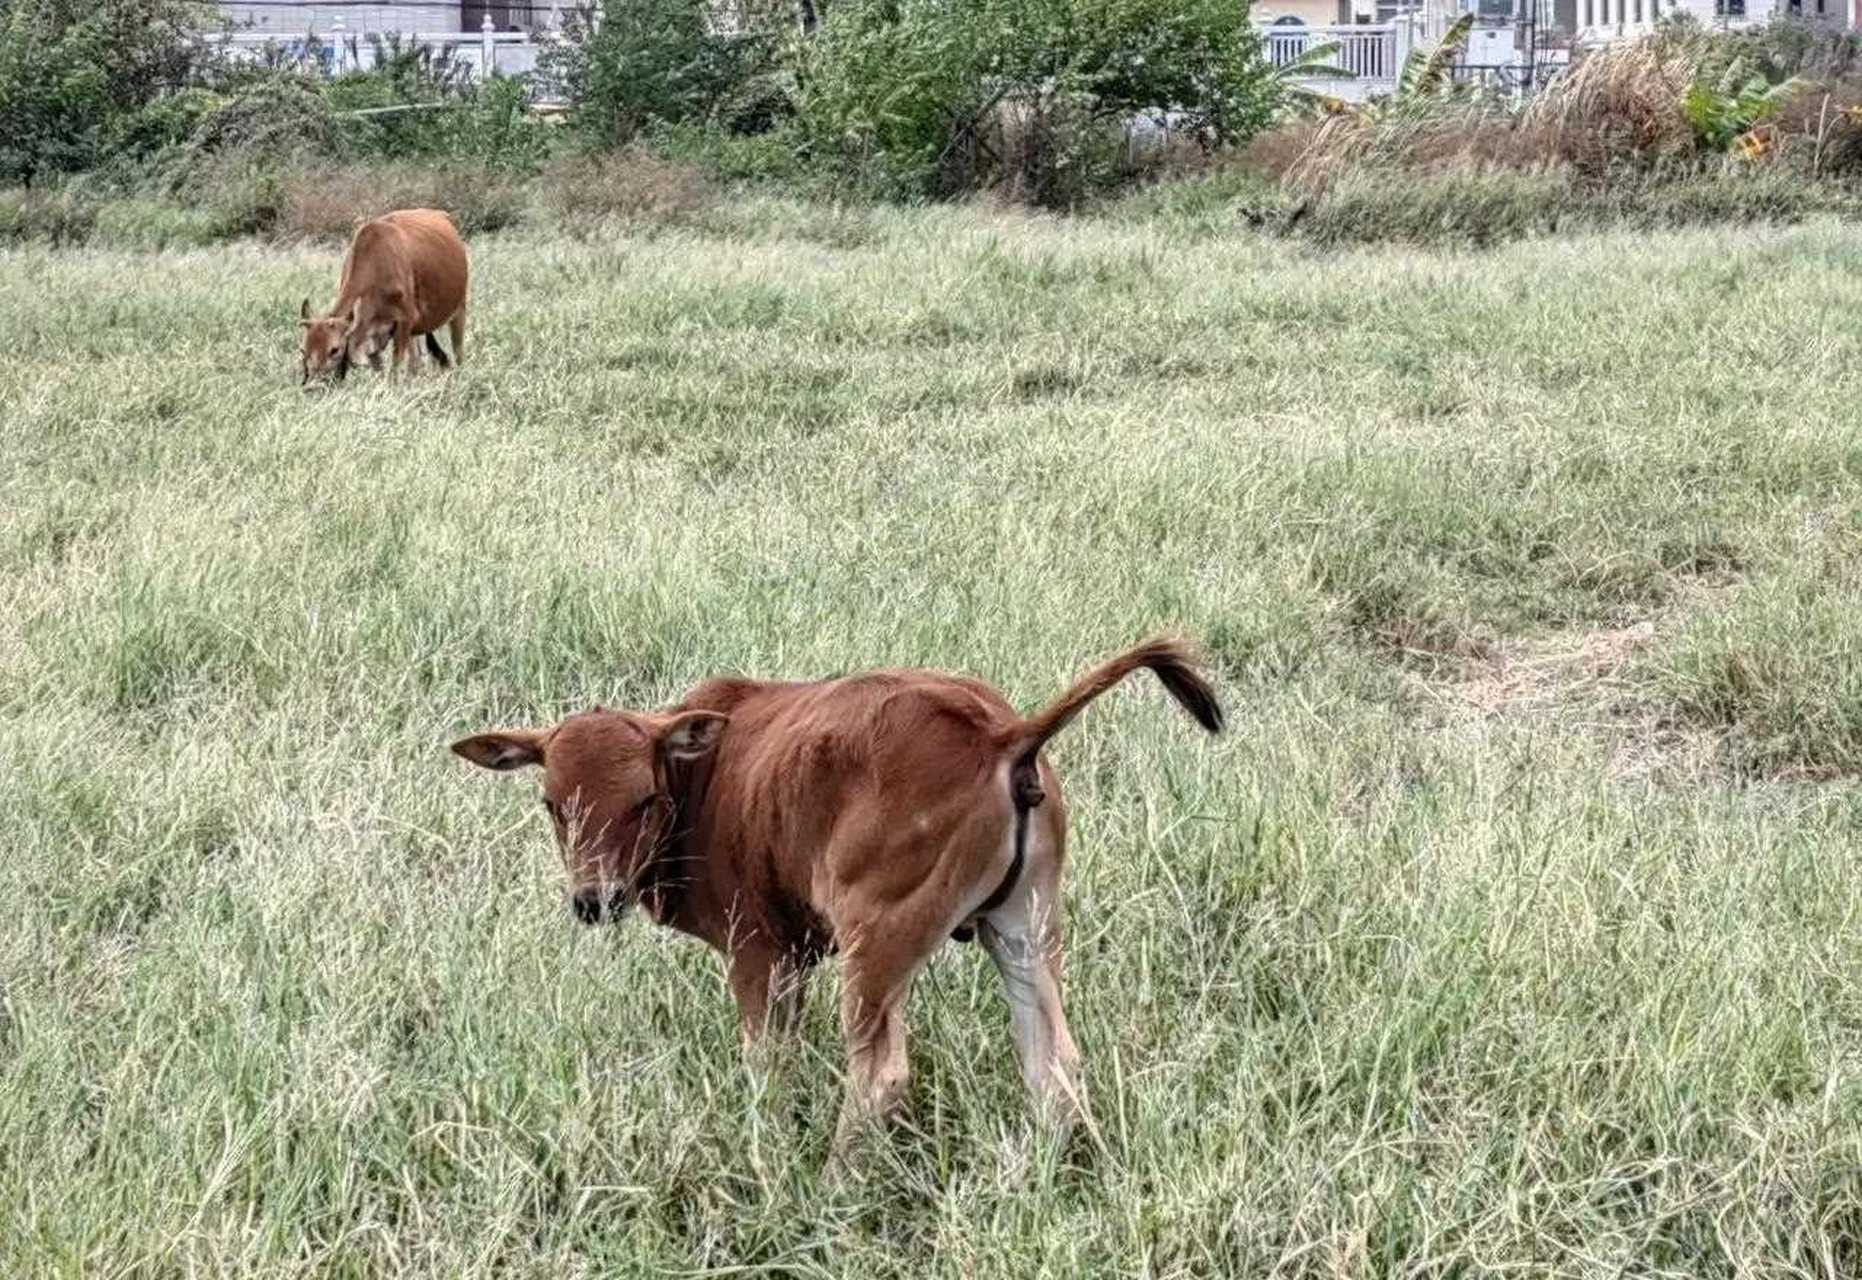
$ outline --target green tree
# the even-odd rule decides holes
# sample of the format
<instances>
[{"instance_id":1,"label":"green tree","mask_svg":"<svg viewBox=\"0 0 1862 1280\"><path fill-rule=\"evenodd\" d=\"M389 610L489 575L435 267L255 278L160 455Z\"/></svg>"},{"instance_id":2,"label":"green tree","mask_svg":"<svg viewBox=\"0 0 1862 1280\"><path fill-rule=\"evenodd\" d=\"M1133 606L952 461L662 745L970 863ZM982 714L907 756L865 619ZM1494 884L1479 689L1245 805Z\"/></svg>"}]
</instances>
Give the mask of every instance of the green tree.
<instances>
[{"instance_id":1,"label":"green tree","mask_svg":"<svg viewBox=\"0 0 1862 1280\"><path fill-rule=\"evenodd\" d=\"M0 181L30 183L56 172L84 169L95 165L123 118L187 82L202 53L196 34L219 21L212 6L187 0L0 0Z\"/></svg>"},{"instance_id":2,"label":"green tree","mask_svg":"<svg viewBox=\"0 0 1862 1280\"><path fill-rule=\"evenodd\" d=\"M814 142L907 189L934 194L989 184L1014 166L1009 151L1051 165L1080 164L1115 128L1139 112L1166 110L1217 145L1245 139L1268 120L1277 96L1244 0L841 0L823 12L815 35L798 44L801 121ZM1019 145L1004 134L1019 130Z\"/></svg>"}]
</instances>

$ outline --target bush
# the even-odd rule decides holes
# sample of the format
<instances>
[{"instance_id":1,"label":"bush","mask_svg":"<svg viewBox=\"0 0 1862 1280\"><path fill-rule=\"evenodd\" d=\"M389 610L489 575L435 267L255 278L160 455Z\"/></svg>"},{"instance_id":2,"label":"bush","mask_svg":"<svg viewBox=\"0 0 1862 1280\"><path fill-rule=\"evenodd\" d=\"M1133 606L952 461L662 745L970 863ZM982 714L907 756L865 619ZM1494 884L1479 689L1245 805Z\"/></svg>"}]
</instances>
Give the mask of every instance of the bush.
<instances>
[{"instance_id":1,"label":"bush","mask_svg":"<svg viewBox=\"0 0 1862 1280\"><path fill-rule=\"evenodd\" d=\"M210 209L147 197L130 197L106 201L96 208L91 237L94 241L126 248L145 250L198 247L214 243L225 238L225 228Z\"/></svg>"},{"instance_id":2,"label":"bush","mask_svg":"<svg viewBox=\"0 0 1862 1280\"><path fill-rule=\"evenodd\" d=\"M1351 170L1301 207L1288 223L1304 237L1329 246L1393 241L1424 244L1449 243L1481 246L1547 232L1572 219L1579 206L1569 179L1563 174L1470 169L1429 175L1414 175L1397 184L1370 169Z\"/></svg>"},{"instance_id":3,"label":"bush","mask_svg":"<svg viewBox=\"0 0 1862 1280\"><path fill-rule=\"evenodd\" d=\"M9 0L0 6L0 119L6 122L0 138L0 182L30 183L61 172L74 172L96 166L123 119L149 105L162 92L185 84L203 52L191 35L216 21L215 8L188 0Z\"/></svg>"},{"instance_id":4,"label":"bush","mask_svg":"<svg viewBox=\"0 0 1862 1280\"><path fill-rule=\"evenodd\" d=\"M110 124L108 146L118 159L133 160L148 158L186 142L208 118L227 105L228 98L203 88L195 87L157 98L134 111L118 117Z\"/></svg>"},{"instance_id":5,"label":"bush","mask_svg":"<svg viewBox=\"0 0 1862 1280\"><path fill-rule=\"evenodd\" d=\"M1724 34L1717 39L1727 59L1740 59L1773 83L1796 75L1819 80L1848 76L1862 70L1862 38L1850 31L1819 26L1804 20L1778 16L1763 25Z\"/></svg>"},{"instance_id":6,"label":"bush","mask_svg":"<svg viewBox=\"0 0 1862 1280\"><path fill-rule=\"evenodd\" d=\"M275 180L275 210L264 230L274 238L346 242L358 221L400 208L437 208L450 213L463 235L501 230L522 220L528 200L521 182L508 173L469 164L418 165L399 163L303 169L282 173Z\"/></svg>"},{"instance_id":7,"label":"bush","mask_svg":"<svg viewBox=\"0 0 1862 1280\"><path fill-rule=\"evenodd\" d=\"M575 121L589 140L599 146L626 145L649 126L710 120L754 78L771 70L772 41L754 36L728 36L713 32L709 0L603 0L599 25L587 11L578 11L565 23L564 40L544 56L540 74L576 104Z\"/></svg>"},{"instance_id":8,"label":"bush","mask_svg":"<svg viewBox=\"0 0 1862 1280\"><path fill-rule=\"evenodd\" d=\"M312 159L328 159L346 154L342 132L332 106L316 81L293 75L282 75L256 82L239 95L203 116L188 141L165 157L165 175L171 188L179 189L197 182L209 173L220 173L228 164L244 169L271 169Z\"/></svg>"},{"instance_id":9,"label":"bush","mask_svg":"<svg viewBox=\"0 0 1862 1280\"><path fill-rule=\"evenodd\" d=\"M997 186L1041 204L1068 205L1116 173L1124 125L1136 114L1170 107L1186 130L1200 131L1216 144L1244 139L1266 122L1274 97L1245 4L1216 0L875 0L836 5L801 55L797 109L806 134L822 154L837 156L860 181L896 194L945 195Z\"/></svg>"},{"instance_id":10,"label":"bush","mask_svg":"<svg viewBox=\"0 0 1862 1280\"><path fill-rule=\"evenodd\" d=\"M74 245L88 240L96 220L96 204L74 191L63 189L20 189L0 190L0 242L40 242L55 245Z\"/></svg>"},{"instance_id":11,"label":"bush","mask_svg":"<svg viewBox=\"0 0 1862 1280\"><path fill-rule=\"evenodd\" d=\"M1808 84L1781 102L1770 125L1762 131L1776 153L1773 158L1785 167L1813 178L1852 178L1862 171L1862 75L1842 77L1823 84Z\"/></svg>"},{"instance_id":12,"label":"bush","mask_svg":"<svg viewBox=\"0 0 1862 1280\"><path fill-rule=\"evenodd\" d=\"M806 141L790 126L751 135L738 134L707 126L687 124L656 127L645 140L653 151L671 161L692 165L729 181L778 184L793 189L820 185L823 180L822 166L812 161Z\"/></svg>"},{"instance_id":13,"label":"bush","mask_svg":"<svg viewBox=\"0 0 1862 1280\"><path fill-rule=\"evenodd\" d=\"M607 219L640 220L655 223L687 222L714 205L717 197L710 183L698 169L663 158L637 146L615 152L584 156L558 164L546 176L547 199L563 226L580 235Z\"/></svg>"},{"instance_id":14,"label":"bush","mask_svg":"<svg viewBox=\"0 0 1862 1280\"><path fill-rule=\"evenodd\" d=\"M488 167L533 171L540 169L551 153L551 127L530 112L526 84L519 78L496 76L474 86L451 110L439 114L435 124L435 154L470 160Z\"/></svg>"}]
</instances>

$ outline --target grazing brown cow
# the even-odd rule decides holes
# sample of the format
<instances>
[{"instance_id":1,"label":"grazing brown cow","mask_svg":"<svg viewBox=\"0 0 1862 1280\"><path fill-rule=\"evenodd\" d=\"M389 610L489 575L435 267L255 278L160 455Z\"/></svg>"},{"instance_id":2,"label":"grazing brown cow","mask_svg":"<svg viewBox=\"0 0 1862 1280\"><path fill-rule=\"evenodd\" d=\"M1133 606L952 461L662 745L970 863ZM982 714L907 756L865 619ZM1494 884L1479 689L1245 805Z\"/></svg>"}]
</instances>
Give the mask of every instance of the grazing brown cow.
<instances>
[{"instance_id":1,"label":"grazing brown cow","mask_svg":"<svg viewBox=\"0 0 1862 1280\"><path fill-rule=\"evenodd\" d=\"M301 306L302 380L331 374L341 379L358 358L366 359L372 368L379 368L382 350L392 347L392 367L397 371L407 359L412 339L423 336L427 350L443 368L462 362L469 261L465 248L448 214L433 209L398 210L360 224L354 233L343 262L337 299L324 315L313 317L308 297ZM434 335L441 326L449 326L452 348L450 361Z\"/></svg>"},{"instance_id":2,"label":"grazing brown cow","mask_svg":"<svg viewBox=\"0 0 1862 1280\"><path fill-rule=\"evenodd\" d=\"M747 1042L795 1025L805 973L828 952L845 956L842 1020L849 1057L850 1092L841 1112L840 1135L897 1106L908 1079L902 1004L915 973L945 938L979 936L1004 981L1022 1074L1038 1101L1065 1125L1082 1107L1077 1052L1061 1005L1058 904L1066 834L1061 788L1041 749L1089 703L1138 668L1149 668L1205 730L1220 732L1222 711L1184 644L1160 638L1094 668L1041 713L1024 720L992 687L972 679L923 670L889 670L815 683L721 678L702 683L678 706L658 714L595 709L546 728L485 733L454 743L454 752L490 770L543 766L543 800L568 864L572 911L584 924L613 919L633 900L658 922L700 938L724 954Z\"/></svg>"}]
</instances>

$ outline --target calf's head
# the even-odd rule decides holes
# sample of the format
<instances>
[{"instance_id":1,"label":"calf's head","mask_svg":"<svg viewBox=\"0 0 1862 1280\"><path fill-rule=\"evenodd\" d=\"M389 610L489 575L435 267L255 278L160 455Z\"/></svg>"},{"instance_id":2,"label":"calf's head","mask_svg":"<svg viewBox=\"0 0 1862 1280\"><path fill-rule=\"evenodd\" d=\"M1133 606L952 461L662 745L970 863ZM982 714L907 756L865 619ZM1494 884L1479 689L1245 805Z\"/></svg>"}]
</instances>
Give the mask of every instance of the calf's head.
<instances>
[{"instance_id":1,"label":"calf's head","mask_svg":"<svg viewBox=\"0 0 1862 1280\"><path fill-rule=\"evenodd\" d=\"M302 331L301 366L301 384L307 384L313 377L322 378L333 376L339 380L345 377L352 359L351 348L358 326L360 303L356 304L347 314L313 316L307 297L301 305L299 326Z\"/></svg>"},{"instance_id":2,"label":"calf's head","mask_svg":"<svg viewBox=\"0 0 1862 1280\"><path fill-rule=\"evenodd\" d=\"M479 766L501 772L535 765L543 769L542 798L569 874L569 903L577 919L588 925L615 920L647 882L686 815L679 812L690 767L714 751L728 718L708 710L651 715L599 710L569 717L552 728L504 730L476 735L454 743L451 750ZM680 868L659 868L672 878L684 874Z\"/></svg>"}]
</instances>

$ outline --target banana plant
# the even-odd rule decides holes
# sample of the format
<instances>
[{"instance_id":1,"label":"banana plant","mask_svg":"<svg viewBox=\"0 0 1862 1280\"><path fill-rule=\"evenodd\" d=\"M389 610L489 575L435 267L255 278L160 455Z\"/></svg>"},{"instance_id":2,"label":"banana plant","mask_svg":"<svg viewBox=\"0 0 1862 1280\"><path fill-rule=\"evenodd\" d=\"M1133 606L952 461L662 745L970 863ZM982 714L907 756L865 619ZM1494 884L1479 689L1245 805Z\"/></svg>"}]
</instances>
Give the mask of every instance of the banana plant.
<instances>
[{"instance_id":1,"label":"banana plant","mask_svg":"<svg viewBox=\"0 0 1862 1280\"><path fill-rule=\"evenodd\" d=\"M1454 66L1464 54L1473 28L1474 14L1466 13L1447 28L1440 42L1432 50L1411 49L1399 74L1394 96L1403 100L1435 95L1451 84Z\"/></svg>"},{"instance_id":2,"label":"banana plant","mask_svg":"<svg viewBox=\"0 0 1862 1280\"><path fill-rule=\"evenodd\" d=\"M1804 80L1795 76L1771 86L1761 76L1749 73L1745 59L1736 57L1713 83L1697 81L1689 87L1682 101L1682 111L1701 143L1715 151L1729 150L1771 118L1783 103L1806 86Z\"/></svg>"},{"instance_id":3,"label":"banana plant","mask_svg":"<svg viewBox=\"0 0 1862 1280\"><path fill-rule=\"evenodd\" d=\"M1333 100L1323 101L1317 104L1333 112L1341 112L1370 121L1382 120L1416 105L1422 100L1440 96L1454 87L1453 69L1465 52L1473 28L1474 14L1463 15L1448 27L1439 43L1429 50L1412 49L1400 69L1393 92L1355 107Z\"/></svg>"},{"instance_id":4,"label":"banana plant","mask_svg":"<svg viewBox=\"0 0 1862 1280\"><path fill-rule=\"evenodd\" d=\"M1336 112L1346 108L1343 100L1315 89L1305 82L1316 80L1342 80L1357 79L1356 73L1332 61L1342 46L1337 41L1310 45L1298 55L1272 68L1268 76L1279 99L1296 113Z\"/></svg>"}]
</instances>

